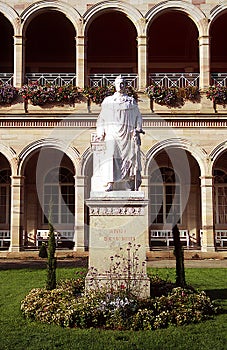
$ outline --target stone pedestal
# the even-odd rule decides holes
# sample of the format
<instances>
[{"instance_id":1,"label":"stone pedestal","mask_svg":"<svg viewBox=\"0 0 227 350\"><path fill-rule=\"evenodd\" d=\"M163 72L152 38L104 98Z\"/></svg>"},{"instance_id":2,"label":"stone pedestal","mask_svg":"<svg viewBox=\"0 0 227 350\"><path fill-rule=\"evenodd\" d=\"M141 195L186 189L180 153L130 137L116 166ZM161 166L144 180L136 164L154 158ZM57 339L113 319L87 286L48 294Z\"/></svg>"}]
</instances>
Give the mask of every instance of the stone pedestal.
<instances>
[{"instance_id":1,"label":"stone pedestal","mask_svg":"<svg viewBox=\"0 0 227 350\"><path fill-rule=\"evenodd\" d=\"M86 288L90 288L95 279L96 284L109 286L113 284L121 288L127 288L130 284L131 292L140 296L145 297L149 296L149 281L146 274L146 247L147 225L147 201L144 196L144 192L134 191L114 191L110 192L91 192L91 197L86 202L90 210L90 234L89 257L89 271L86 280Z\"/></svg>"}]
</instances>

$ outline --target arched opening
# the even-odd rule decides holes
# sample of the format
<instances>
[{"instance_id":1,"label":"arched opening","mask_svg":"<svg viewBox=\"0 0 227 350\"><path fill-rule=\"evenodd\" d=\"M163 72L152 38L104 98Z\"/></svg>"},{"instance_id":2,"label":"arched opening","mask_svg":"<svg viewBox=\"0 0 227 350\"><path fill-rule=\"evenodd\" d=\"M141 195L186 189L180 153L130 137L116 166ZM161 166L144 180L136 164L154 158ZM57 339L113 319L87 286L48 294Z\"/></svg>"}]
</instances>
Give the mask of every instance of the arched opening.
<instances>
[{"instance_id":1,"label":"arched opening","mask_svg":"<svg viewBox=\"0 0 227 350\"><path fill-rule=\"evenodd\" d=\"M168 10L168 11L160 15L152 21L148 31L148 72L151 73L162 72L171 73L173 72L178 73L189 72L187 73L199 72L199 65L198 30L195 24L186 14L173 10Z\"/></svg>"},{"instance_id":2,"label":"arched opening","mask_svg":"<svg viewBox=\"0 0 227 350\"><path fill-rule=\"evenodd\" d=\"M86 164L84 169L84 173L87 178L86 186L85 189L84 198L86 199L90 198L91 186L91 180L93 173L93 156L94 155L91 154L87 155L88 159L87 158ZM84 238L85 250L89 250L90 235L90 231L89 227L90 223L89 208L86 204L86 200L85 199L84 208Z\"/></svg>"},{"instance_id":3,"label":"arched opening","mask_svg":"<svg viewBox=\"0 0 227 350\"><path fill-rule=\"evenodd\" d=\"M210 66L211 73L216 73L227 72L227 45L225 44L226 40L227 30L226 26L227 16L227 12L225 12L219 16L215 19L211 25L210 29L211 45L210 56L211 54L211 68Z\"/></svg>"},{"instance_id":4,"label":"arched opening","mask_svg":"<svg viewBox=\"0 0 227 350\"><path fill-rule=\"evenodd\" d=\"M215 240L216 248L222 248L227 246L227 164L227 152L225 151L217 159L214 164L213 170L214 182L214 202L213 206L214 212Z\"/></svg>"},{"instance_id":5,"label":"arched opening","mask_svg":"<svg viewBox=\"0 0 227 350\"><path fill-rule=\"evenodd\" d=\"M41 242L47 240L49 227L48 222L52 223L57 234L58 239L57 244L58 247L66 247L71 248L74 244L75 210L75 183L74 178L75 172L73 164L69 157L61 151L49 147L35 152L25 161L23 172L25 177L24 190L24 201L25 205L24 212L24 228L27 244L39 246Z\"/></svg>"},{"instance_id":6,"label":"arched opening","mask_svg":"<svg viewBox=\"0 0 227 350\"><path fill-rule=\"evenodd\" d=\"M76 36L75 30L72 24L65 15L57 11L48 11L39 14L33 18L29 24L26 31L25 67L26 73L36 73L40 72L45 73L49 72L51 73L58 72L56 73L75 72L76 60L75 35Z\"/></svg>"},{"instance_id":7,"label":"arched opening","mask_svg":"<svg viewBox=\"0 0 227 350\"><path fill-rule=\"evenodd\" d=\"M0 172L0 249L7 249L10 245L10 226L11 192L11 172L10 165L7 159L1 154L0 155L0 165L1 163Z\"/></svg>"},{"instance_id":8,"label":"arched opening","mask_svg":"<svg viewBox=\"0 0 227 350\"><path fill-rule=\"evenodd\" d=\"M187 245L187 248L196 246L200 244L200 237L201 219L200 170L197 162L189 152L178 148L171 148L160 151L152 160L149 167L149 199L148 214L150 234L150 246L152 250L156 246L173 245L172 233L171 231L174 224L177 224L182 235L181 238L183 244ZM185 165L187 165L187 170Z\"/></svg>"},{"instance_id":9,"label":"arched opening","mask_svg":"<svg viewBox=\"0 0 227 350\"><path fill-rule=\"evenodd\" d=\"M0 14L0 53L1 51L0 60L0 73L13 73L13 57L14 49L13 44L14 46L13 37L14 33L13 31L13 27L6 17L1 13Z\"/></svg>"},{"instance_id":10,"label":"arched opening","mask_svg":"<svg viewBox=\"0 0 227 350\"><path fill-rule=\"evenodd\" d=\"M137 73L137 44L136 39L137 37L136 28L126 15L118 11L112 11L101 14L93 20L88 29L87 37L88 37L87 59L88 65L88 74L103 73Z\"/></svg>"}]
</instances>

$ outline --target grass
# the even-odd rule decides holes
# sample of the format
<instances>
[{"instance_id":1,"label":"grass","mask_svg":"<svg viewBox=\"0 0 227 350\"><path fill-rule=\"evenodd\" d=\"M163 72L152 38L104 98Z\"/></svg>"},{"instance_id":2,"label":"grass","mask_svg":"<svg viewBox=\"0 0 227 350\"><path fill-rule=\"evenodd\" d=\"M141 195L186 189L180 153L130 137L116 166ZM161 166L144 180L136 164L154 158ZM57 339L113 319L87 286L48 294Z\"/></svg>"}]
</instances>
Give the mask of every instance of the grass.
<instances>
[{"instance_id":1,"label":"grass","mask_svg":"<svg viewBox=\"0 0 227 350\"><path fill-rule=\"evenodd\" d=\"M20 310L20 302L24 297L32 288L45 286L46 278L46 269L40 269L4 270L0 271L0 319L1 333L0 350L53 350L57 349L64 350L133 350L186 350L190 349L197 350L227 350L227 274L225 268L215 269L196 269L188 268L186 271L186 282L197 288L205 290L212 298L218 300L223 307L224 312L213 319L199 324L191 325L180 327L171 327L167 329L152 331L140 331L136 332L130 331L106 331L94 329L83 330L77 329L64 329L58 326L43 324L26 320L22 317ZM80 269L70 268L57 268L57 279L75 277L75 272ZM175 279L175 269L150 269L154 274L158 273L162 278Z\"/></svg>"}]
</instances>

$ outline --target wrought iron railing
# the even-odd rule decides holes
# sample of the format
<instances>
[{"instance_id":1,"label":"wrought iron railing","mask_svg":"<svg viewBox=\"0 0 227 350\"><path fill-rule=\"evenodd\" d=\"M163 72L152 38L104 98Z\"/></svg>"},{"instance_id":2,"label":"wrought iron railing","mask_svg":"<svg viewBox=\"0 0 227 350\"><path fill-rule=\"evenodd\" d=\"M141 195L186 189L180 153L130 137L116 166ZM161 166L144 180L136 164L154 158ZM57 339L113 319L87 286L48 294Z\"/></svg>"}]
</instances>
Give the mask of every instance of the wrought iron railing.
<instances>
[{"instance_id":1,"label":"wrought iron railing","mask_svg":"<svg viewBox=\"0 0 227 350\"><path fill-rule=\"evenodd\" d=\"M153 83L163 86L170 88L168 87L179 87L194 86L198 86L199 88L199 73L153 73L149 74L149 86Z\"/></svg>"},{"instance_id":2,"label":"wrought iron railing","mask_svg":"<svg viewBox=\"0 0 227 350\"><path fill-rule=\"evenodd\" d=\"M114 81L119 74L126 80L128 86L132 86L133 88L137 88L138 84L138 75L134 73L125 73L111 74L109 73L99 74L98 73L96 74L89 75L88 79L89 81L89 86L93 87L104 86L108 86L113 84L115 82Z\"/></svg>"},{"instance_id":3,"label":"wrought iron railing","mask_svg":"<svg viewBox=\"0 0 227 350\"><path fill-rule=\"evenodd\" d=\"M226 88L227 84L227 73L211 73L211 85L214 85L225 86Z\"/></svg>"},{"instance_id":4,"label":"wrought iron railing","mask_svg":"<svg viewBox=\"0 0 227 350\"><path fill-rule=\"evenodd\" d=\"M25 77L26 81L26 83L32 83L37 82L41 85L50 84L62 86L62 85L69 84L76 86L76 74L74 73L26 73Z\"/></svg>"},{"instance_id":5,"label":"wrought iron railing","mask_svg":"<svg viewBox=\"0 0 227 350\"><path fill-rule=\"evenodd\" d=\"M13 85L13 73L0 73L0 83L9 84L9 85Z\"/></svg>"}]
</instances>

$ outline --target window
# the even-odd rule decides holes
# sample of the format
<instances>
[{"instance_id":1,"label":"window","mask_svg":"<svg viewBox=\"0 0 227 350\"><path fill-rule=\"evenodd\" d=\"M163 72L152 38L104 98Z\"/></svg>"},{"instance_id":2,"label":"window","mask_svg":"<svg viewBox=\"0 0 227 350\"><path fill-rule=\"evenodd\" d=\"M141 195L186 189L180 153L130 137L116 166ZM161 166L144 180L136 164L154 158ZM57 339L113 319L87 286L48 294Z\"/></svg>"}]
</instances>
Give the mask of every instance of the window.
<instances>
[{"instance_id":1,"label":"window","mask_svg":"<svg viewBox=\"0 0 227 350\"><path fill-rule=\"evenodd\" d=\"M214 171L214 203L215 219L215 223L218 224L227 224L227 175L224 171L216 169Z\"/></svg>"},{"instance_id":2,"label":"window","mask_svg":"<svg viewBox=\"0 0 227 350\"><path fill-rule=\"evenodd\" d=\"M51 220L53 224L74 224L75 208L75 199L74 180L73 175L71 171L65 168L55 168L50 171L45 178L44 191L44 223L48 223L48 217L51 210Z\"/></svg>"},{"instance_id":3,"label":"window","mask_svg":"<svg viewBox=\"0 0 227 350\"><path fill-rule=\"evenodd\" d=\"M0 224L8 224L9 222L9 217L10 209L9 211L10 203L10 171L8 170L1 170L0 173L0 214L1 212L0 219Z\"/></svg>"},{"instance_id":4,"label":"window","mask_svg":"<svg viewBox=\"0 0 227 350\"><path fill-rule=\"evenodd\" d=\"M179 181L177 176L172 169L163 167L154 171L151 177L151 202L150 206L151 214L151 222L154 224L172 224L174 221L174 217L179 218L177 223L180 223L181 214L180 197L180 188Z\"/></svg>"}]
</instances>

